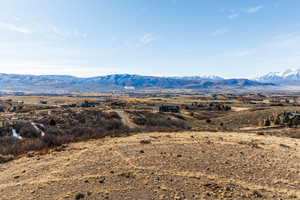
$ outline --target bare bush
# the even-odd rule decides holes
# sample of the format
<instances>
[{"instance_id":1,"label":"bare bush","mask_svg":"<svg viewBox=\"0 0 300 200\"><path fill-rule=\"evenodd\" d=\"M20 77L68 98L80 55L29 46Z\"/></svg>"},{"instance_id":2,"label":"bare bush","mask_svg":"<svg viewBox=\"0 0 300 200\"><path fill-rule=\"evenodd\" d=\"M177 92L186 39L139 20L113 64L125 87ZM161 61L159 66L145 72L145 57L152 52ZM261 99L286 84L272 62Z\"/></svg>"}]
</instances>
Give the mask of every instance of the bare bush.
<instances>
[{"instance_id":1,"label":"bare bush","mask_svg":"<svg viewBox=\"0 0 300 200\"><path fill-rule=\"evenodd\" d=\"M174 129L179 130L187 129L189 128L186 122L185 123L185 118L177 114L171 115L167 115L163 113L140 112L134 112L130 114L132 114L133 122L138 125L146 127L146 129L150 130L154 128L154 129L159 130L170 130Z\"/></svg>"},{"instance_id":2,"label":"bare bush","mask_svg":"<svg viewBox=\"0 0 300 200\"><path fill-rule=\"evenodd\" d=\"M14 160L14 157L10 155L0 155L0 164L1 164Z\"/></svg>"}]
</instances>

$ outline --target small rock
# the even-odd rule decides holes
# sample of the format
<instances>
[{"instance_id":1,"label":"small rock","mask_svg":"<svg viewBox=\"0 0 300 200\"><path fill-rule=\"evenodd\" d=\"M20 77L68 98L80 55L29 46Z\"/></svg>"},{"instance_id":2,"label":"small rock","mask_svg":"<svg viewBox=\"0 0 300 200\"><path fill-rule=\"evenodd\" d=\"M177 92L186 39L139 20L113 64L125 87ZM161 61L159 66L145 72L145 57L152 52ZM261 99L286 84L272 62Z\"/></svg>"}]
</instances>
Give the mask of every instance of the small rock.
<instances>
[{"instance_id":1,"label":"small rock","mask_svg":"<svg viewBox=\"0 0 300 200\"><path fill-rule=\"evenodd\" d=\"M87 194L89 196L93 195L92 194L92 192L88 191Z\"/></svg>"},{"instance_id":2,"label":"small rock","mask_svg":"<svg viewBox=\"0 0 300 200\"><path fill-rule=\"evenodd\" d=\"M29 152L28 154L27 152L27 157L30 158L35 157L37 155L33 152Z\"/></svg>"},{"instance_id":3,"label":"small rock","mask_svg":"<svg viewBox=\"0 0 300 200\"><path fill-rule=\"evenodd\" d=\"M119 174L119 176L127 178L134 178L135 177L133 173L131 172L126 172Z\"/></svg>"},{"instance_id":4,"label":"small rock","mask_svg":"<svg viewBox=\"0 0 300 200\"><path fill-rule=\"evenodd\" d=\"M155 136L150 136L150 137L155 139L159 139L161 137Z\"/></svg>"},{"instance_id":5,"label":"small rock","mask_svg":"<svg viewBox=\"0 0 300 200\"><path fill-rule=\"evenodd\" d=\"M280 146L286 148L290 148L290 146L284 144L280 144Z\"/></svg>"},{"instance_id":6,"label":"small rock","mask_svg":"<svg viewBox=\"0 0 300 200\"><path fill-rule=\"evenodd\" d=\"M151 140L141 140L140 143L143 144L151 144Z\"/></svg>"},{"instance_id":7,"label":"small rock","mask_svg":"<svg viewBox=\"0 0 300 200\"><path fill-rule=\"evenodd\" d=\"M253 190L253 196L257 198L262 198L263 196L259 191L255 190L254 192Z\"/></svg>"},{"instance_id":8,"label":"small rock","mask_svg":"<svg viewBox=\"0 0 300 200\"><path fill-rule=\"evenodd\" d=\"M76 200L79 200L85 198L85 195L81 193L77 193L75 197Z\"/></svg>"},{"instance_id":9,"label":"small rock","mask_svg":"<svg viewBox=\"0 0 300 200\"><path fill-rule=\"evenodd\" d=\"M103 184L105 182L106 178L103 176L101 176L99 180L99 183Z\"/></svg>"}]
</instances>

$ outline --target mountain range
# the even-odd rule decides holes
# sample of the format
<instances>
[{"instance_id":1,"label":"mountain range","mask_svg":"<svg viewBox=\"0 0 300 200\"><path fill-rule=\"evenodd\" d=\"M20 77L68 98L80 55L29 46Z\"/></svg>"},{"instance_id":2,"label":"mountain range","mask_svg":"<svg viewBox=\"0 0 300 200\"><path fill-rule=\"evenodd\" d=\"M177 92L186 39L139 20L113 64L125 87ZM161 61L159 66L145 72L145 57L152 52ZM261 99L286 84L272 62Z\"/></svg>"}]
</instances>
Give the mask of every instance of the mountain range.
<instances>
[{"instance_id":1,"label":"mountain range","mask_svg":"<svg viewBox=\"0 0 300 200\"><path fill-rule=\"evenodd\" d=\"M278 84L283 85L300 85L300 69L288 69L288 70L281 72L273 72L267 73L267 74L257 78L256 80L261 82L265 82Z\"/></svg>"},{"instance_id":2,"label":"mountain range","mask_svg":"<svg viewBox=\"0 0 300 200\"><path fill-rule=\"evenodd\" d=\"M78 92L101 92L110 91L139 90L150 90L173 89L192 89L196 90L207 89L242 89L252 87L259 87L272 86L275 84L269 83L263 83L255 80L241 79L226 79L216 76L209 76L201 77L203 76L181 77L164 77L146 76L127 74L118 74L86 78L82 78L64 75L29 75L7 74L0 74L0 90L18 91L25 92L61 93Z\"/></svg>"},{"instance_id":3,"label":"mountain range","mask_svg":"<svg viewBox=\"0 0 300 200\"><path fill-rule=\"evenodd\" d=\"M213 75L203 75L199 76L183 76L171 77L174 78L178 79L191 80L224 80L225 78L219 76Z\"/></svg>"}]
</instances>

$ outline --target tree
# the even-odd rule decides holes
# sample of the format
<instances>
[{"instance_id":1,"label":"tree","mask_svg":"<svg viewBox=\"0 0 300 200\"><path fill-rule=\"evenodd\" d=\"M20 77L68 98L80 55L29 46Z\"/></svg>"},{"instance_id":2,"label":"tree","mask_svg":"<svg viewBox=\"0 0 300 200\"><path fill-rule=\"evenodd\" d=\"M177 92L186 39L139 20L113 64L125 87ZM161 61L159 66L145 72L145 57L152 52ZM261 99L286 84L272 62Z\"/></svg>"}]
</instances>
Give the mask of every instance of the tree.
<instances>
[{"instance_id":1,"label":"tree","mask_svg":"<svg viewBox=\"0 0 300 200\"><path fill-rule=\"evenodd\" d=\"M275 125L280 125L281 124L280 117L278 115L275 117L274 124Z\"/></svg>"},{"instance_id":2,"label":"tree","mask_svg":"<svg viewBox=\"0 0 300 200\"><path fill-rule=\"evenodd\" d=\"M267 118L264 122L264 126L270 126L271 124L270 120L268 119Z\"/></svg>"}]
</instances>

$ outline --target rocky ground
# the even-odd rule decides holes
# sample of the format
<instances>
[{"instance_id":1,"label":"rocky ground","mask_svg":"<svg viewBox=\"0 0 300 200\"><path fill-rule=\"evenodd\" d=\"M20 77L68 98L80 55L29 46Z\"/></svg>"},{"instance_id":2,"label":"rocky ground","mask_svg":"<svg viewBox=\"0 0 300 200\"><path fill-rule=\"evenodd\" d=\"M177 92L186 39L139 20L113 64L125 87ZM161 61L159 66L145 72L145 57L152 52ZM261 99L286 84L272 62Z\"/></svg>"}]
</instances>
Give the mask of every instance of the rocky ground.
<instances>
[{"instance_id":1,"label":"rocky ground","mask_svg":"<svg viewBox=\"0 0 300 200\"><path fill-rule=\"evenodd\" d=\"M133 136L121 138L109 138L71 144L67 146L58 148L45 155L41 155L32 152L19 159L9 162L0 165L0 199L41 199L45 200L50 199L156 199L300 199L300 140L291 138L261 135L249 133L219 133L197 132L178 132L176 133L160 133L138 134Z\"/></svg>"}]
</instances>

